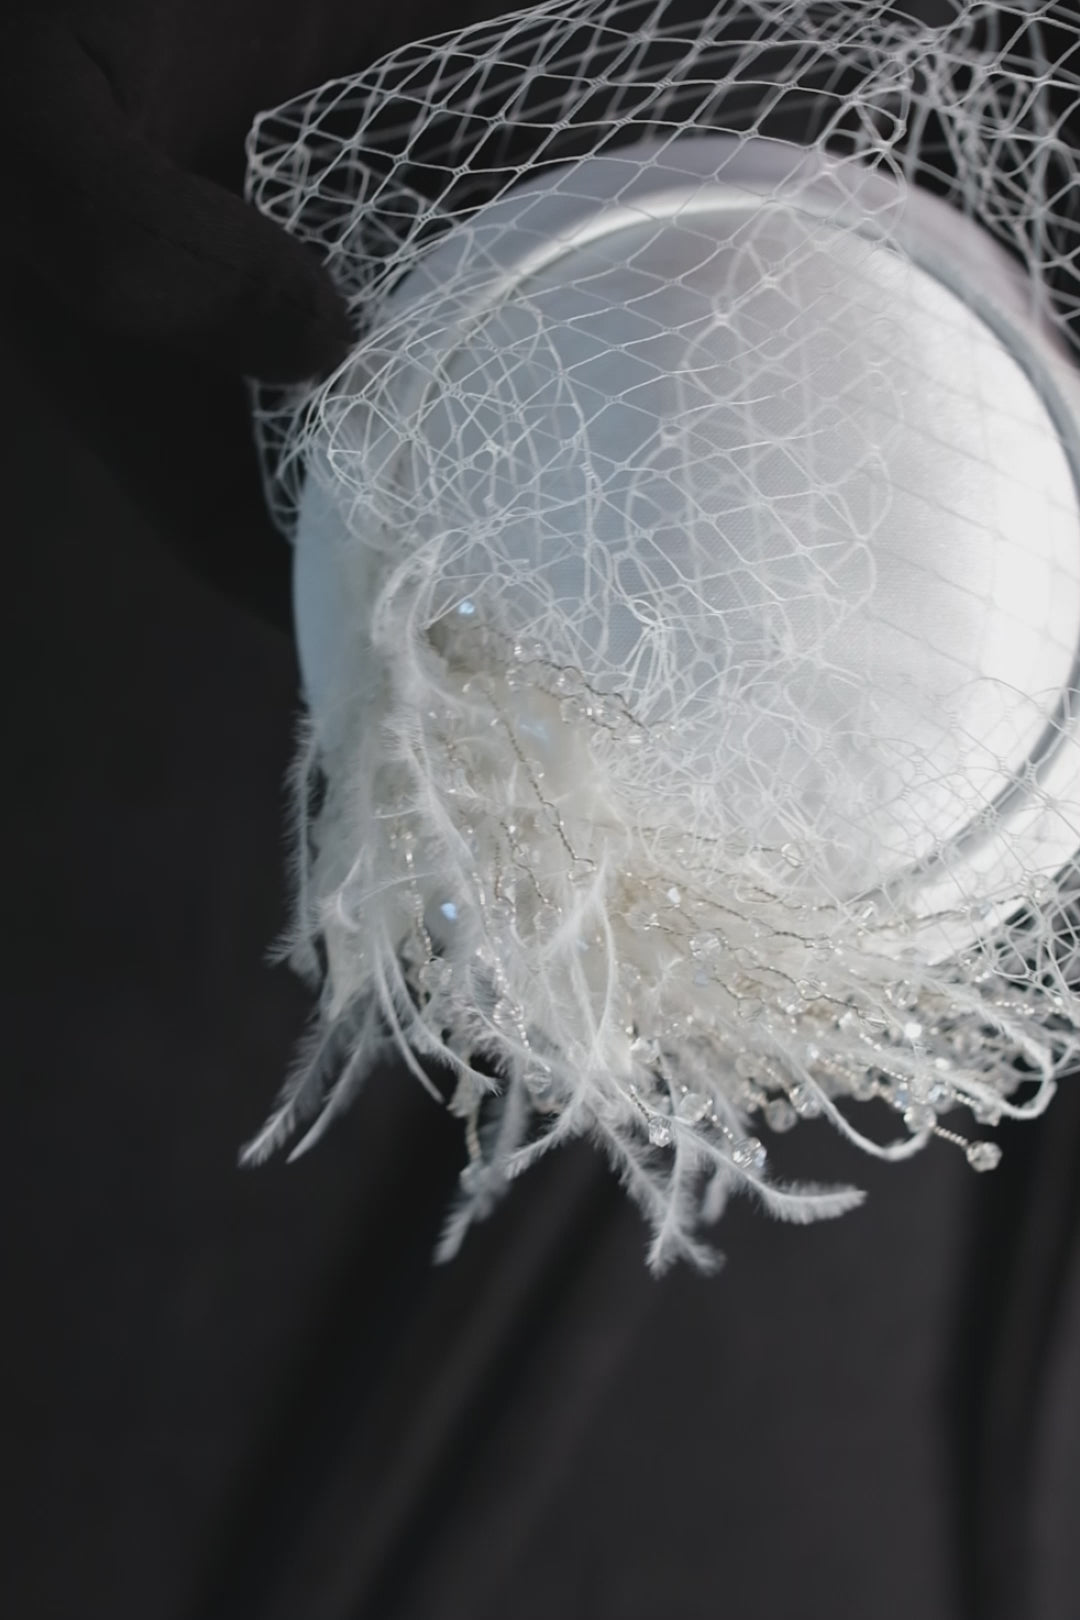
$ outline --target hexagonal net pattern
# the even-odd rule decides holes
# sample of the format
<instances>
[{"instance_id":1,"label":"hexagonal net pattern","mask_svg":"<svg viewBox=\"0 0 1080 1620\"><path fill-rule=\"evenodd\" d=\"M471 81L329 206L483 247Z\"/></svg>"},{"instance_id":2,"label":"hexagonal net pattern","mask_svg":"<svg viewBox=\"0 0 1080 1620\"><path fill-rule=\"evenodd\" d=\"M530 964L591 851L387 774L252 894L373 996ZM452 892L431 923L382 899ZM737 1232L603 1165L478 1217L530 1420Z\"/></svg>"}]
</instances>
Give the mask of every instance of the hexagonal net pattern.
<instances>
[{"instance_id":1,"label":"hexagonal net pattern","mask_svg":"<svg viewBox=\"0 0 1080 1620\"><path fill-rule=\"evenodd\" d=\"M463 1117L468 1157L442 1254L536 1155L578 1133L600 1141L652 1225L651 1264L715 1259L701 1232L739 1187L790 1220L841 1213L861 1195L781 1180L763 1138L820 1115L869 1153L896 1160L943 1138L989 1169L999 1150L970 1127L1040 1113L1076 1052L1073 897L1080 814L1075 671L1080 640L1080 401L1073 342L1077 287L1075 30L1057 4L951 4L946 24L876 1L743 0L721 6L610 1L550 5L418 44L259 117L250 140L249 194L260 209L319 250L355 315L354 352L327 382L255 397L269 500L297 548L298 631L312 722L298 769L299 890L293 954L322 984L317 1028L249 1160L301 1133L298 1152L315 1140L389 1048Z\"/></svg>"}]
</instances>

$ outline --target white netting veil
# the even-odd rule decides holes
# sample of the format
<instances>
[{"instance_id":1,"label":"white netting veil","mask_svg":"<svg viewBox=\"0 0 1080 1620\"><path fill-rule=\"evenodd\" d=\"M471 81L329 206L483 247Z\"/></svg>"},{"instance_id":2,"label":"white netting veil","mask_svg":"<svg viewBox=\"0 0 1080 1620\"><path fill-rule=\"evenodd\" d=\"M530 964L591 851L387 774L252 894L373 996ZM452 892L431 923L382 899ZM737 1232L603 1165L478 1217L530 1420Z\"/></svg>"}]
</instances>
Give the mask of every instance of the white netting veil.
<instances>
[{"instance_id":1,"label":"white netting veil","mask_svg":"<svg viewBox=\"0 0 1080 1620\"><path fill-rule=\"evenodd\" d=\"M321 982L319 1022L276 1111L245 1157L313 1143L389 1048L463 1118L467 1161L440 1252L448 1254L514 1175L557 1141L586 1133L601 1143L652 1225L651 1264L713 1260L701 1231L738 1187L799 1222L848 1210L859 1192L784 1183L771 1172L770 1137L820 1115L869 1153L895 1160L943 1138L985 1170L1000 1156L984 1127L1041 1112L1077 1050L1073 904L1080 815L1075 672L1080 648L1080 400L1073 327L1077 296L1077 31L1055 3L938 5L948 24L879 0L744 0L720 6L581 0L537 9L400 50L360 77L332 83L259 118L250 141L249 195L264 212L318 247L356 317L354 353L318 388L258 396L258 427L273 509L296 545L297 624L311 723L298 774L300 869L294 960Z\"/></svg>"}]
</instances>

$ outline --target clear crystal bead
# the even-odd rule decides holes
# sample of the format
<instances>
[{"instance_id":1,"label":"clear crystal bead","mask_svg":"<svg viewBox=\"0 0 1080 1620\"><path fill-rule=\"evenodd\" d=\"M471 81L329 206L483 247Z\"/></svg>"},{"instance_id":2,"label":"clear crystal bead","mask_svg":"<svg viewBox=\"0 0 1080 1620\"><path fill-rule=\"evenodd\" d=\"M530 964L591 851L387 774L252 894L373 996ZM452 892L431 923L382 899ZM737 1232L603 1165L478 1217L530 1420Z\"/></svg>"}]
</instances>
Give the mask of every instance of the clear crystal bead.
<instances>
[{"instance_id":1,"label":"clear crystal bead","mask_svg":"<svg viewBox=\"0 0 1080 1620\"><path fill-rule=\"evenodd\" d=\"M524 1082L529 1091L534 1094L544 1094L550 1090L552 1082L550 1065L542 1060L536 1060L526 1070L524 1076Z\"/></svg>"},{"instance_id":2,"label":"clear crystal bead","mask_svg":"<svg viewBox=\"0 0 1080 1620\"><path fill-rule=\"evenodd\" d=\"M764 1169L767 1156L764 1145L755 1137L750 1136L737 1141L732 1148L732 1161L738 1168L758 1172Z\"/></svg>"},{"instance_id":3,"label":"clear crystal bead","mask_svg":"<svg viewBox=\"0 0 1080 1620\"><path fill-rule=\"evenodd\" d=\"M819 1098L809 1086L802 1082L796 1082L791 1088L789 1093L790 1101L796 1112L801 1118L812 1118L818 1116L821 1112L821 1104Z\"/></svg>"},{"instance_id":4,"label":"clear crystal bead","mask_svg":"<svg viewBox=\"0 0 1080 1620\"><path fill-rule=\"evenodd\" d=\"M859 1101L870 1101L877 1093L877 1083L871 1070L866 1069L855 1072L849 1079L849 1090L852 1097Z\"/></svg>"},{"instance_id":5,"label":"clear crystal bead","mask_svg":"<svg viewBox=\"0 0 1080 1620\"><path fill-rule=\"evenodd\" d=\"M784 1133L792 1129L797 1122L797 1116L794 1109L786 1098L774 1098L766 1106L764 1110L764 1116L766 1123L774 1132Z\"/></svg>"},{"instance_id":6,"label":"clear crystal bead","mask_svg":"<svg viewBox=\"0 0 1080 1620\"><path fill-rule=\"evenodd\" d=\"M904 1123L914 1135L931 1129L937 1123L937 1117L933 1108L924 1103L913 1103L905 1111L903 1117Z\"/></svg>"},{"instance_id":7,"label":"clear crystal bead","mask_svg":"<svg viewBox=\"0 0 1080 1620\"><path fill-rule=\"evenodd\" d=\"M697 1124L708 1114L710 1107L710 1101L704 1094L689 1091L679 1098L676 1110L679 1118L691 1124Z\"/></svg>"},{"instance_id":8,"label":"clear crystal bead","mask_svg":"<svg viewBox=\"0 0 1080 1620\"><path fill-rule=\"evenodd\" d=\"M670 1123L663 1117L659 1115L652 1115L648 1123L648 1137L651 1144L657 1147L668 1147L674 1138Z\"/></svg>"},{"instance_id":9,"label":"clear crystal bead","mask_svg":"<svg viewBox=\"0 0 1080 1620\"><path fill-rule=\"evenodd\" d=\"M997 1167L1001 1159L1002 1154L1001 1149L996 1143L984 1141L971 1142L966 1149L966 1157L972 1168L980 1172L990 1171Z\"/></svg>"},{"instance_id":10,"label":"clear crystal bead","mask_svg":"<svg viewBox=\"0 0 1080 1620\"><path fill-rule=\"evenodd\" d=\"M986 1124L992 1127L996 1126L1000 1123L1001 1115L1000 1108L994 1103L987 1101L978 1101L973 1104L972 1109L974 1117L979 1123Z\"/></svg>"}]
</instances>

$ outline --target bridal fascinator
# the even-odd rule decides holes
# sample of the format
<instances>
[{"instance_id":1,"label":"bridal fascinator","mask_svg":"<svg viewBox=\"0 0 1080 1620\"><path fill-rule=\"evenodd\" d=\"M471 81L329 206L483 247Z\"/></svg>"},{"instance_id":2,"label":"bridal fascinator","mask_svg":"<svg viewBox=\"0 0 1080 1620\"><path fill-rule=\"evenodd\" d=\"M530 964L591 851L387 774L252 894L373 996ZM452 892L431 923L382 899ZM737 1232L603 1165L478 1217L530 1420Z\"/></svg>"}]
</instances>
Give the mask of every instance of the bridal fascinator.
<instances>
[{"instance_id":1,"label":"bridal fascinator","mask_svg":"<svg viewBox=\"0 0 1080 1620\"><path fill-rule=\"evenodd\" d=\"M1077 30L1061 6L956 0L932 26L910 6L866 0L738 0L709 10L671 0L551 4L415 45L261 116L250 138L249 196L264 213L318 249L354 314L355 348L329 382L289 394L258 392L256 420L273 510L295 547L296 622L310 725L297 770L298 886L292 961L319 984L318 1025L247 1161L312 1145L389 1050L461 1118L463 1175L439 1252L448 1257L519 1172L561 1141L584 1135L601 1147L651 1225L650 1266L716 1263L707 1230L736 1190L799 1223L850 1210L858 1190L789 1183L772 1168L779 1135L821 1117L863 1152L893 1161L947 1143L980 1172L998 1163L994 1125L1041 1114L1077 1052L1075 853L1080 842L1077 664L1080 647L1080 381L1077 374Z\"/></svg>"}]
</instances>

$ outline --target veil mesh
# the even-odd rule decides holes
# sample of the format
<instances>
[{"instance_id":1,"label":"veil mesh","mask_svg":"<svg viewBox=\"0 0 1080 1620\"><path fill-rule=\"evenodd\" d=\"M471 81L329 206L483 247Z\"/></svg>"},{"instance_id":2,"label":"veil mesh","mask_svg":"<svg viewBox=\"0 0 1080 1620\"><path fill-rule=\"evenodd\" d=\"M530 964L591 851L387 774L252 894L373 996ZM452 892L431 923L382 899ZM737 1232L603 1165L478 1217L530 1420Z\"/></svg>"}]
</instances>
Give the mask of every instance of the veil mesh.
<instances>
[{"instance_id":1,"label":"veil mesh","mask_svg":"<svg viewBox=\"0 0 1080 1620\"><path fill-rule=\"evenodd\" d=\"M468 1158L440 1251L448 1256L517 1172L557 1142L583 1133L600 1142L652 1226L651 1265L716 1260L701 1232L738 1188L793 1221L839 1214L860 1200L856 1189L787 1184L771 1172L770 1140L820 1115L869 1154L896 1160L943 1139L989 1170L1000 1153L981 1128L1040 1113L1076 1054L1074 855L1080 841L1075 662L1080 644L1080 394L1074 360L1077 295L1076 30L1058 4L954 3L946 26L877 0L744 0L721 6L581 0L545 6L412 46L259 117L249 143L249 195L262 211L319 250L355 316L354 353L325 384L256 396L257 428L272 510L297 547L298 630L312 720L297 771L299 874L293 960L321 984L317 1024L269 1122L245 1153L254 1162L294 1137L306 1149L391 1048L463 1118Z\"/></svg>"}]
</instances>

